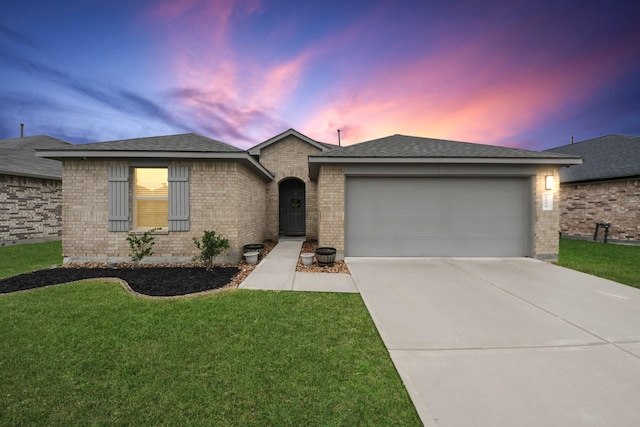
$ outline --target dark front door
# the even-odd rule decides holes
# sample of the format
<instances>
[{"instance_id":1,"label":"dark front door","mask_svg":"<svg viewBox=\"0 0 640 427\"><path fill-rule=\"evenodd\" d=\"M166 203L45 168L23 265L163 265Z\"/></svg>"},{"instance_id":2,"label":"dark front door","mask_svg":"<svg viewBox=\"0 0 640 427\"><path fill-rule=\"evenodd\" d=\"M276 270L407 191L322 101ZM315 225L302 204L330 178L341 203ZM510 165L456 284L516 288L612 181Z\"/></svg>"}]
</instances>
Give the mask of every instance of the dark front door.
<instances>
[{"instance_id":1,"label":"dark front door","mask_svg":"<svg viewBox=\"0 0 640 427\"><path fill-rule=\"evenodd\" d=\"M280 225L280 230L282 234L292 236L303 236L306 234L305 221L305 213L306 209L305 196L305 183L297 179L286 179L280 183L279 187L280 201L279 199Z\"/></svg>"}]
</instances>

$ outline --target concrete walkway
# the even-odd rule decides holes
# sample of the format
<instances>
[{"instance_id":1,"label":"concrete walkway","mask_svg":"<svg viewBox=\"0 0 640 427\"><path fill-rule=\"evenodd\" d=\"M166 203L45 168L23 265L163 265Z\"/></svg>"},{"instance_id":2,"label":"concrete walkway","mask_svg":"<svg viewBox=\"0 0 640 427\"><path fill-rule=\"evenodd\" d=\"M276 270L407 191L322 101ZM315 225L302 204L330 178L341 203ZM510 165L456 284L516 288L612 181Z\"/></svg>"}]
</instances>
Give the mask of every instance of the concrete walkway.
<instances>
[{"instance_id":1,"label":"concrete walkway","mask_svg":"<svg viewBox=\"0 0 640 427\"><path fill-rule=\"evenodd\" d=\"M239 286L242 289L293 291L340 292L357 293L358 291L350 275L346 274L302 272L295 272L302 247L303 240L286 240L279 242Z\"/></svg>"}]
</instances>

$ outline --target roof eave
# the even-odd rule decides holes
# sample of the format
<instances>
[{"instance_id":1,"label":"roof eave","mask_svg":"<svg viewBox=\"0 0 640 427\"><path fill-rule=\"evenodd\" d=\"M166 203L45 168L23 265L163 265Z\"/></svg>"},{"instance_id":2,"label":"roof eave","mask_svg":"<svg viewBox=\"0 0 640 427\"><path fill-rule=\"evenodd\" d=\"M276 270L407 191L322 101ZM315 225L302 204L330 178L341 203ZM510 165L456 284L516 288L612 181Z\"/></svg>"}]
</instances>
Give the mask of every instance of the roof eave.
<instances>
[{"instance_id":1,"label":"roof eave","mask_svg":"<svg viewBox=\"0 0 640 427\"><path fill-rule=\"evenodd\" d=\"M36 150L36 156L57 160L97 158L116 158L120 159L124 158L183 159L192 159L197 160L201 159L218 160L238 160L246 163L255 169L267 180L273 180L274 176L263 166L254 159L246 152L192 152L138 151L124 151L70 150Z\"/></svg>"},{"instance_id":2,"label":"roof eave","mask_svg":"<svg viewBox=\"0 0 640 427\"><path fill-rule=\"evenodd\" d=\"M12 176L16 176L30 178L50 180L57 181L61 181L62 179L61 175L57 175L33 174L20 172L5 170L0 170L0 174L5 175Z\"/></svg>"},{"instance_id":3,"label":"roof eave","mask_svg":"<svg viewBox=\"0 0 640 427\"><path fill-rule=\"evenodd\" d=\"M309 171L312 179L317 179L319 171L320 164L453 164L479 164L524 165L573 165L582 164L582 159L577 157L547 158L504 158L460 157L349 157L341 157L309 156Z\"/></svg>"}]
</instances>

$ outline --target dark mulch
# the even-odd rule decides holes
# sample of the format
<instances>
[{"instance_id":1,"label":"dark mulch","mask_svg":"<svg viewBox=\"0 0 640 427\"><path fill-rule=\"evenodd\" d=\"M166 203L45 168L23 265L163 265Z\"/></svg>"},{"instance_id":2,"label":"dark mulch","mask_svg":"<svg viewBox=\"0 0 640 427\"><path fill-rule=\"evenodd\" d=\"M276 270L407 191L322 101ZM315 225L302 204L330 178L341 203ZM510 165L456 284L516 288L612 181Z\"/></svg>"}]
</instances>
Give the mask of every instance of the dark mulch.
<instances>
[{"instance_id":1,"label":"dark mulch","mask_svg":"<svg viewBox=\"0 0 640 427\"><path fill-rule=\"evenodd\" d=\"M221 288L228 284L239 271L237 267L214 267L209 270L203 267L142 267L138 268L55 268L27 273L0 280L0 294L13 292L80 280L87 279L115 277L126 281L133 290L139 293L151 296L173 296L184 295Z\"/></svg>"}]
</instances>

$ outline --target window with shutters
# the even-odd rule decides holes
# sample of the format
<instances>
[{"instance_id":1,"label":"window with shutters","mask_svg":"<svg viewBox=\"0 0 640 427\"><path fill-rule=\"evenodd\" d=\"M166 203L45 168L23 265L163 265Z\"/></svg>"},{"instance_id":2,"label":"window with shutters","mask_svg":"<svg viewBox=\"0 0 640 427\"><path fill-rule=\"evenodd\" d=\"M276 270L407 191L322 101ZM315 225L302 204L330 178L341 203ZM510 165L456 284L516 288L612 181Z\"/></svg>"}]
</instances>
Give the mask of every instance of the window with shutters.
<instances>
[{"instance_id":1,"label":"window with shutters","mask_svg":"<svg viewBox=\"0 0 640 427\"><path fill-rule=\"evenodd\" d=\"M122 165L108 167L108 230L112 232L128 231L132 228L137 229L162 228L178 232L190 230L190 223L189 167L185 166L151 167L132 167ZM129 207L133 203L131 213ZM130 199L130 184L132 187Z\"/></svg>"},{"instance_id":2,"label":"window with shutters","mask_svg":"<svg viewBox=\"0 0 640 427\"><path fill-rule=\"evenodd\" d=\"M168 172L167 168L134 168L134 214L135 228L167 228L169 220L169 193Z\"/></svg>"}]
</instances>

